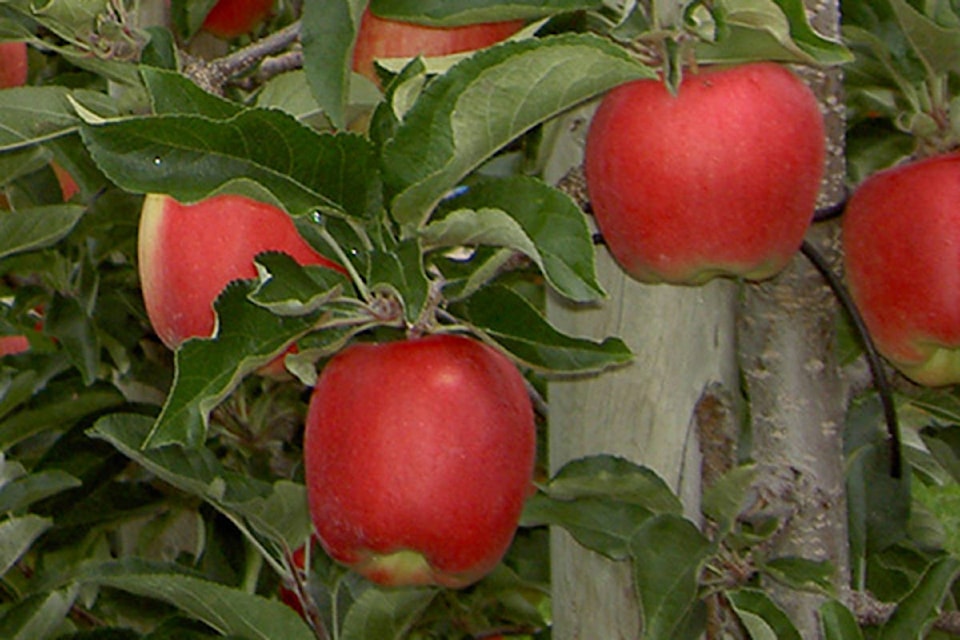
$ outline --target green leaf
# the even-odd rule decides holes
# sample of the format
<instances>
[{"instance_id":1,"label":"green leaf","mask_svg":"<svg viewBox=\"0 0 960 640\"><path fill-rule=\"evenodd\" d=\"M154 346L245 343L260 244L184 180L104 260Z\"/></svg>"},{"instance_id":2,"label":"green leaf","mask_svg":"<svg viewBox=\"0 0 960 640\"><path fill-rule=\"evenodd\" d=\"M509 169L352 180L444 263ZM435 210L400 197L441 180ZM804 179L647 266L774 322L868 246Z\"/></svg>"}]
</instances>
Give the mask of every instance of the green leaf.
<instances>
[{"instance_id":1,"label":"green leaf","mask_svg":"<svg viewBox=\"0 0 960 640\"><path fill-rule=\"evenodd\" d=\"M48 402L14 413L0 423L0 450L4 450L37 434L54 430L66 430L77 421L107 409L116 407L124 403L125 399L115 387L95 385L89 388L80 390L65 397L58 397Z\"/></svg>"},{"instance_id":2,"label":"green leaf","mask_svg":"<svg viewBox=\"0 0 960 640\"><path fill-rule=\"evenodd\" d=\"M679 630L686 627L688 619L695 611L698 600L699 580L703 565L715 549L692 522L676 514L662 514L649 518L636 531L631 542L632 565L635 584L643 614L643 640L674 640Z\"/></svg>"},{"instance_id":3,"label":"green leaf","mask_svg":"<svg viewBox=\"0 0 960 640\"><path fill-rule=\"evenodd\" d=\"M795 590L803 590L821 593L829 593L833 591L833 577L835 573L835 567L828 561L818 561L800 557L786 556L768 560L763 563L762 570L769 576L781 583Z\"/></svg>"},{"instance_id":4,"label":"green leaf","mask_svg":"<svg viewBox=\"0 0 960 640\"><path fill-rule=\"evenodd\" d=\"M960 560L952 557L944 557L932 562L924 572L919 581L903 599L897 603L897 607L892 615L881 627L877 640L912 640L923 635L932 625L940 609L941 604L960 573Z\"/></svg>"},{"instance_id":5,"label":"green leaf","mask_svg":"<svg viewBox=\"0 0 960 640\"><path fill-rule=\"evenodd\" d=\"M381 195L375 158L369 141L355 134L321 134L279 110L247 109L228 119L216 120L197 115L168 115L125 118L83 125L81 132L84 142L101 169L120 187L138 193L167 193L184 202L197 201L219 190L240 191L236 183L261 185L292 213L301 214L323 207L363 218L379 210Z\"/></svg>"},{"instance_id":6,"label":"green leaf","mask_svg":"<svg viewBox=\"0 0 960 640\"><path fill-rule=\"evenodd\" d=\"M0 636L6 640L34 640L53 637L64 621L71 609L77 597L77 587L70 587L65 589L38 594L21 601L5 612L0 621Z\"/></svg>"},{"instance_id":7,"label":"green leaf","mask_svg":"<svg viewBox=\"0 0 960 640\"><path fill-rule=\"evenodd\" d=\"M765 592L758 589L745 588L726 592L726 596L733 608L753 639L758 640L801 640L801 635L787 615Z\"/></svg>"},{"instance_id":8,"label":"green leaf","mask_svg":"<svg viewBox=\"0 0 960 640\"><path fill-rule=\"evenodd\" d=\"M885 443L871 444L860 448L849 457L847 475L847 494L853 551L858 555L865 551L879 551L905 538L911 500L909 474L899 479L891 477L889 471L889 447Z\"/></svg>"},{"instance_id":9,"label":"green leaf","mask_svg":"<svg viewBox=\"0 0 960 640\"><path fill-rule=\"evenodd\" d=\"M539 492L527 501L520 523L524 527L547 526L561 526L582 546L614 560L625 560L630 554L630 544L633 534L644 521L654 514L645 507L609 497L593 496L560 500Z\"/></svg>"},{"instance_id":10,"label":"green leaf","mask_svg":"<svg viewBox=\"0 0 960 640\"><path fill-rule=\"evenodd\" d=\"M143 66L140 72L149 93L154 113L158 115L196 115L219 120L231 118L243 110L243 106L205 91L179 72Z\"/></svg>"},{"instance_id":11,"label":"green leaf","mask_svg":"<svg viewBox=\"0 0 960 640\"><path fill-rule=\"evenodd\" d=\"M717 22L721 27L721 33L715 42L702 41L697 44L697 59L703 62L740 62L764 60L809 64L830 65L850 62L854 57L840 42L822 37L810 26L803 0L721 0L713 4Z\"/></svg>"},{"instance_id":12,"label":"green leaf","mask_svg":"<svg viewBox=\"0 0 960 640\"><path fill-rule=\"evenodd\" d=\"M379 16L410 21L437 26L450 26L475 23L519 19L539 18L561 13L600 8L603 3L599 0L511 0L507 2L500 0L372 0L371 8Z\"/></svg>"},{"instance_id":13,"label":"green leaf","mask_svg":"<svg viewBox=\"0 0 960 640\"><path fill-rule=\"evenodd\" d=\"M51 519L33 515L27 515L20 517L9 518L0 521L0 577L4 576L10 569L30 548L39 536L49 529L53 523Z\"/></svg>"},{"instance_id":14,"label":"green leaf","mask_svg":"<svg viewBox=\"0 0 960 640\"><path fill-rule=\"evenodd\" d=\"M429 301L430 285L423 263L423 257L419 242L414 239L407 239L385 249L372 251L370 257L370 270L367 276L367 283L370 289L375 292L385 290L403 302L404 317L409 324L415 324L423 313Z\"/></svg>"},{"instance_id":15,"label":"green leaf","mask_svg":"<svg viewBox=\"0 0 960 640\"><path fill-rule=\"evenodd\" d=\"M592 236L582 211L569 196L533 178L522 176L486 180L470 185L464 194L446 201L442 205L451 212L425 227L422 233L426 248L485 245L507 247L525 254L538 265L552 287L560 294L576 302L592 302L602 298L604 293L596 277Z\"/></svg>"},{"instance_id":16,"label":"green leaf","mask_svg":"<svg viewBox=\"0 0 960 640\"><path fill-rule=\"evenodd\" d=\"M72 364L81 372L85 384L92 384L96 379L100 362L100 342L96 334L92 320L83 307L82 302L76 297L57 294L53 298L46 311L45 326L47 332L59 341Z\"/></svg>"},{"instance_id":17,"label":"green leaf","mask_svg":"<svg viewBox=\"0 0 960 640\"><path fill-rule=\"evenodd\" d=\"M31 87L8 88L0 93L0 122L4 123L0 130L0 152L33 145L76 132L82 123L75 109L73 100L103 117L116 116L117 109L112 100L106 95L86 90L70 91L61 87Z\"/></svg>"},{"instance_id":18,"label":"green leaf","mask_svg":"<svg viewBox=\"0 0 960 640\"><path fill-rule=\"evenodd\" d=\"M631 540L638 527L651 516L663 513L682 514L682 504L666 483L652 470L622 458L606 455L596 455L573 460L565 464L543 488L527 502L521 521L522 526L554 525L563 527L583 546L615 560L629 557Z\"/></svg>"},{"instance_id":19,"label":"green leaf","mask_svg":"<svg viewBox=\"0 0 960 640\"><path fill-rule=\"evenodd\" d=\"M25 509L34 503L66 490L80 486L80 481L70 474L55 469L49 471L35 472L16 479L6 484L0 483L0 513L19 511Z\"/></svg>"},{"instance_id":20,"label":"green leaf","mask_svg":"<svg viewBox=\"0 0 960 640\"><path fill-rule=\"evenodd\" d=\"M336 128L343 129L346 125L347 98L349 94L353 45L359 28L361 14L367 3L363 0L326 0L322 2L308 2L303 5L301 35L304 57L304 68L309 86L316 101Z\"/></svg>"},{"instance_id":21,"label":"green leaf","mask_svg":"<svg viewBox=\"0 0 960 640\"><path fill-rule=\"evenodd\" d=\"M438 590L422 588L394 590L384 590L376 588L368 588L350 608L345 617L339 638L343 640L368 640L374 638L386 640L399 640L406 637L411 626L438 594Z\"/></svg>"},{"instance_id":22,"label":"green leaf","mask_svg":"<svg viewBox=\"0 0 960 640\"><path fill-rule=\"evenodd\" d=\"M599 454L571 460L562 466L551 479L545 488L546 493L553 499L566 500L588 497L611 498L621 502L642 506L657 514L669 513L680 516L683 512L683 506L679 499L662 478L652 469L637 464L624 458L605 454Z\"/></svg>"},{"instance_id":23,"label":"green leaf","mask_svg":"<svg viewBox=\"0 0 960 640\"><path fill-rule=\"evenodd\" d=\"M212 627L222 634L250 640L316 640L313 632L296 612L278 600L264 597L191 576L160 572L149 572L133 570L129 572L104 570L101 574L89 571L84 577L87 582L119 589L133 594L166 602ZM115 563L108 563L105 567L111 567Z\"/></svg>"},{"instance_id":24,"label":"green leaf","mask_svg":"<svg viewBox=\"0 0 960 640\"><path fill-rule=\"evenodd\" d=\"M152 425L150 417L131 414L111 414L97 421L87 433L92 437L107 441L119 451L168 483L187 493L200 497L226 513L245 518L260 533L289 548L295 548L308 536L310 529L309 515L306 506L306 490L302 485L282 480L272 485L225 468L207 448L186 449L175 444L146 450L141 447Z\"/></svg>"},{"instance_id":25,"label":"green leaf","mask_svg":"<svg viewBox=\"0 0 960 640\"><path fill-rule=\"evenodd\" d=\"M929 17L919 12L904 0L890 0L890 4L905 35L911 44L914 51L923 62L931 75L936 76L945 75L949 72L960 73L960 29L954 25L951 29L939 24Z\"/></svg>"},{"instance_id":26,"label":"green leaf","mask_svg":"<svg viewBox=\"0 0 960 640\"><path fill-rule=\"evenodd\" d=\"M318 313L296 316L278 316L248 300L256 285L251 281L234 281L225 288L214 304L218 320L217 335L211 339L189 339L177 349L174 382L160 415L144 446L151 447L174 443L197 447L205 441L210 412L239 384L243 377L282 355L292 342L312 328L318 320Z\"/></svg>"},{"instance_id":27,"label":"green leaf","mask_svg":"<svg viewBox=\"0 0 960 640\"><path fill-rule=\"evenodd\" d=\"M4 418L18 406L26 402L43 382L38 383L38 376L35 371L30 370L26 371L20 371L15 374L0 373L0 419Z\"/></svg>"},{"instance_id":28,"label":"green leaf","mask_svg":"<svg viewBox=\"0 0 960 640\"><path fill-rule=\"evenodd\" d=\"M302 315L314 313L332 298L340 295L343 285L349 282L344 275L332 269L316 265L301 266L288 255L282 252L267 252L255 257L260 275L259 283L249 296L251 301L279 315Z\"/></svg>"},{"instance_id":29,"label":"green leaf","mask_svg":"<svg viewBox=\"0 0 960 640\"><path fill-rule=\"evenodd\" d=\"M463 305L464 315L471 324L486 333L517 359L533 369L551 373L584 373L595 372L629 362L632 355L625 343L618 338L607 338L601 342L569 336L560 332L550 325L543 315L521 296L508 288L497 286L489 286L475 293Z\"/></svg>"},{"instance_id":30,"label":"green leaf","mask_svg":"<svg viewBox=\"0 0 960 640\"><path fill-rule=\"evenodd\" d=\"M824 640L863 640L864 637L857 619L849 609L837 600L828 600L819 608L819 615L824 636Z\"/></svg>"},{"instance_id":31,"label":"green leaf","mask_svg":"<svg viewBox=\"0 0 960 640\"><path fill-rule=\"evenodd\" d=\"M747 494L754 482L756 475L756 466L751 464L736 467L727 472L710 487L705 490L701 502L701 511L716 524L720 537L731 530L737 518L742 512Z\"/></svg>"},{"instance_id":32,"label":"green leaf","mask_svg":"<svg viewBox=\"0 0 960 640\"><path fill-rule=\"evenodd\" d=\"M653 76L652 71L636 62L622 49L600 38L586 35L566 35L545 39L505 43L477 53L430 82L413 107L407 112L394 137L384 147L383 160L385 181L396 195L391 202L392 214L401 225L416 228L426 220L437 203L471 171L513 139L541 122L626 81Z\"/></svg>"},{"instance_id":33,"label":"green leaf","mask_svg":"<svg viewBox=\"0 0 960 640\"><path fill-rule=\"evenodd\" d=\"M81 219L85 211L85 207L74 205L53 205L14 211L0 211L0 259L21 253L38 250L52 246L68 235Z\"/></svg>"}]
</instances>

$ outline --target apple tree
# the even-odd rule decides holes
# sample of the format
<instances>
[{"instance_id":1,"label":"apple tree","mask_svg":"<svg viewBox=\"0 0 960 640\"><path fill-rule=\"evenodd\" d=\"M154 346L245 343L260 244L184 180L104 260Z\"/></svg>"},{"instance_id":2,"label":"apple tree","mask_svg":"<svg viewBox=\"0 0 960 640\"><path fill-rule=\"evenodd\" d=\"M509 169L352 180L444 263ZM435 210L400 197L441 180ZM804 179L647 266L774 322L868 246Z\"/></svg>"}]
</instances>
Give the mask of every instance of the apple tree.
<instances>
[{"instance_id":1,"label":"apple tree","mask_svg":"<svg viewBox=\"0 0 960 640\"><path fill-rule=\"evenodd\" d=\"M887 238L889 248L867 244L861 266L844 263L860 186L892 166L950 153L956 146L960 8L954 2L749 0L619 2L612 0L360 0L252 2L161 0L5 0L0 12L0 332L0 638L304 638L941 638L960 631L955 604L960 570L956 377L960 318L955 318L956 162L947 156L946 182L900 186L903 204L861 224L866 239ZM696 82L710 91L712 68L782 64L809 86L824 127L799 127L820 149L802 233L772 271L717 273L682 284L639 282L612 255L582 162L597 104L627 83L649 83L672 105ZM666 181L715 153L717 172L755 159L760 167L722 180L701 202L755 203L789 158L766 143L779 128L739 146L752 124L788 126L794 116L742 117L765 99L761 90L733 112L725 99L674 131L664 115L635 127L667 139L661 195L620 194L642 212L702 189L707 179L671 191ZM318 410L310 394L338 357L365 343L428 345L436 334L461 336L511 370L494 384L429 359L380 384L366 374L360 393L342 378L325 387L324 403L335 410L350 391L349 411ZM536 466L516 455L522 478L474 462L505 444L496 428L456 442L464 470L436 476L450 433L472 420L420 416L456 398L466 415L510 412L509 395L527 403L521 424L536 434ZM334 554L307 506L324 503L324 516L352 533L395 512L403 535L419 527L424 548L388 547L419 568L411 573L375 556L364 578L349 554ZM457 556L482 535L473 520L418 526L473 502L522 504L506 523L513 540L445 580L422 579L433 552ZM337 414L340 459L363 463L363 477L319 497L310 460L323 459L303 425L320 413ZM174 324L190 312L210 317L211 327L170 340L158 331L158 313ZM399 485L421 487L440 477L417 517ZM614 129L604 157L647 150ZM920 307L936 326L883 327ZM690 154L739 117L743 134ZM371 415L394 427L385 446L369 428ZM280 218L250 224L241 200ZM678 243L728 230L722 221L709 234L686 224ZM263 245L291 223L302 260L285 240ZM203 211L201 223L182 224L176 211ZM174 272L180 279L153 304L148 289L169 286ZM865 269L881 294L852 277ZM356 62L368 50L377 66Z\"/></svg>"}]
</instances>

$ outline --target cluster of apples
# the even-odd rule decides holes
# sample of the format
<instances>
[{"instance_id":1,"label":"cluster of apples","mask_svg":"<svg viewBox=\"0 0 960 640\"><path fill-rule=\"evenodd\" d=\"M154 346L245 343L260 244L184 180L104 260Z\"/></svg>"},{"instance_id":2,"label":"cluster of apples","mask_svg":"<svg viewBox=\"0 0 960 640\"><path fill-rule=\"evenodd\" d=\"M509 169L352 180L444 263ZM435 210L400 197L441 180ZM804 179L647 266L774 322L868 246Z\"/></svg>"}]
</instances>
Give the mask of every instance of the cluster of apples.
<instances>
[{"instance_id":1,"label":"cluster of apples","mask_svg":"<svg viewBox=\"0 0 960 640\"><path fill-rule=\"evenodd\" d=\"M825 161L824 124L816 99L806 85L779 64L753 63L686 74L675 96L658 80L642 80L617 87L604 98L592 120L585 151L585 168L588 190L597 224L612 255L628 275L641 282L698 285L720 275L759 281L777 274L796 253L813 218ZM930 386L960 383L960 205L960 154L950 153L874 174L856 189L846 208L843 225L845 273L851 294L880 353L907 377Z\"/></svg>"},{"instance_id":2,"label":"cluster of apples","mask_svg":"<svg viewBox=\"0 0 960 640\"><path fill-rule=\"evenodd\" d=\"M511 542L532 481L536 442L534 416L523 375L503 353L471 336L436 334L418 338L378 344L359 342L340 352L325 365L310 398L304 441L306 484L317 539L330 556L381 585L440 585L461 588L485 576L501 559ZM144 199L138 238L139 266L145 307L157 336L172 350L192 337L210 337L216 332L213 300L231 280L256 277L254 256L268 250L285 252L302 265L319 265L343 271L342 267L320 255L302 239L288 214L274 206L237 195L220 195L187 205L166 195L150 194ZM373 78L374 58L443 55L488 46L519 30L521 22L439 29L383 20L366 12L358 36L353 67ZM205 28L226 38L247 32L270 11L272 3L222 0L209 15Z\"/></svg>"}]
</instances>

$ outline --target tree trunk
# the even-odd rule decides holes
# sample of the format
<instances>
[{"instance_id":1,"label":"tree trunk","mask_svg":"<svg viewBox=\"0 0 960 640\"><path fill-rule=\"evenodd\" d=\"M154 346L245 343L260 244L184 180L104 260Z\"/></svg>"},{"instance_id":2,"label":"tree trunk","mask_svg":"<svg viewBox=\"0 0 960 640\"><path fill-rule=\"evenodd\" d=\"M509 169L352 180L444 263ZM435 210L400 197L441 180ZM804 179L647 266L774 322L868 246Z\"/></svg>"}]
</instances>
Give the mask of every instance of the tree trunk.
<instances>
[{"instance_id":1,"label":"tree trunk","mask_svg":"<svg viewBox=\"0 0 960 640\"><path fill-rule=\"evenodd\" d=\"M681 497L691 518L698 520L701 460L694 409L705 392L720 385L731 391L738 388L734 340L737 284L718 280L704 287L676 287L665 285L642 285L628 279L602 248L598 256L598 271L609 298L594 308L577 308L552 298L548 303L548 316L559 328L573 334L599 338L615 334L627 342L637 357L629 367L587 378L550 384L550 458L553 471L572 459L596 453L613 453L653 468ZM559 640L597 638L609 640L638 638L642 619L628 563L614 563L577 545L565 532L557 530L552 538L553 637ZM546 179L557 180L569 167L579 163L589 110L571 116L564 148L555 151Z\"/></svg>"},{"instance_id":2,"label":"tree trunk","mask_svg":"<svg viewBox=\"0 0 960 640\"><path fill-rule=\"evenodd\" d=\"M846 406L835 353L837 303L820 275L803 256L797 256L789 268L774 280L747 288L739 315L741 360L752 417L753 440L752 455L760 471L756 487L763 502L770 504L770 513L780 518L783 526L771 549L774 555L797 556L832 562L835 567L834 581L839 590L849 583L849 562L841 433ZM829 159L820 205L835 204L844 198L843 121L840 71L803 73L820 98L827 121ZM821 638L817 612L821 597L768 585L771 593L791 616L804 638ZM814 226L806 239L834 264L839 256L837 224L823 223ZM813 26L826 36L836 36L838 29L838 2L806 2L813 15Z\"/></svg>"}]
</instances>

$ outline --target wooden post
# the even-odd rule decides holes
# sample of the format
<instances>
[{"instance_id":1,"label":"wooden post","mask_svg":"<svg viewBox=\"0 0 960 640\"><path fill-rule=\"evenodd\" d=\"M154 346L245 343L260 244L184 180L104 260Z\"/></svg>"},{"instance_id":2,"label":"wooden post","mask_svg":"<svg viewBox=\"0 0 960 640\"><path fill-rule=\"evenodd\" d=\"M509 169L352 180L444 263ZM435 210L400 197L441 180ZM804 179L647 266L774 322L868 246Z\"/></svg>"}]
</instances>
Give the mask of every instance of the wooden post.
<instances>
[{"instance_id":1,"label":"wooden post","mask_svg":"<svg viewBox=\"0 0 960 640\"><path fill-rule=\"evenodd\" d=\"M598 338L615 334L627 342L637 357L630 366L588 378L550 383L550 466L555 470L571 459L597 453L616 454L652 468L681 495L689 515L696 521L699 508L701 458L694 415L696 405L706 390L719 386L736 390L737 380L734 340L737 284L721 279L701 288L638 284L627 277L601 247L598 257L598 272L609 298L594 308L576 308L554 299L548 302L549 319L567 333ZM562 640L601 638L605 640L637 639L641 628L641 617L628 563L615 563L579 546L565 532L557 530L552 537L553 637ZM580 160L589 109L571 115L546 177L554 182Z\"/></svg>"}]
</instances>

